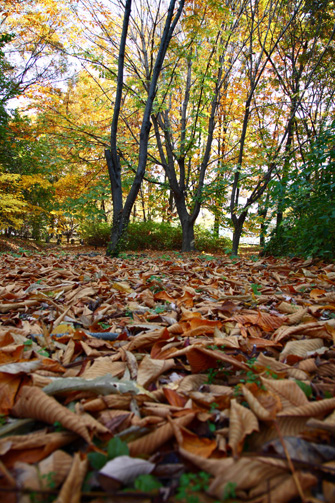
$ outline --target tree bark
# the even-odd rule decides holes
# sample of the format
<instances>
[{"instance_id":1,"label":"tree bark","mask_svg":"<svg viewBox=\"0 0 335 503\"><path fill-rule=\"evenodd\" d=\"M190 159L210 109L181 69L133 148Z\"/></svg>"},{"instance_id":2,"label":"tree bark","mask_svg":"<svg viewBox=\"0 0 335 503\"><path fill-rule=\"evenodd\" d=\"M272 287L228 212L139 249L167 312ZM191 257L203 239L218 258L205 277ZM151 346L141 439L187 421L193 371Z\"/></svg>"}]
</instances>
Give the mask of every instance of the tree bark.
<instances>
[{"instance_id":1,"label":"tree bark","mask_svg":"<svg viewBox=\"0 0 335 503\"><path fill-rule=\"evenodd\" d=\"M247 211L243 211L238 218L236 216L234 223L233 241L232 246L232 255L238 255L238 252L240 240L243 228L244 223L247 215Z\"/></svg>"},{"instance_id":2,"label":"tree bark","mask_svg":"<svg viewBox=\"0 0 335 503\"><path fill-rule=\"evenodd\" d=\"M181 15L184 5L185 0L179 0L179 5L176 14L174 10L177 0L170 0L163 33L160 41L160 45L149 85L148 95L141 125L139 148L139 156L136 174L124 205L122 203L122 186L120 158L117 154L117 128L122 96L124 63L124 59L127 34L129 24L131 5L131 0L127 0L125 8L125 12L119 54L117 89L111 132L111 147L110 151L106 151L106 158L111 182L113 202L113 224L110 243L108 245L106 253L110 256L118 256L129 222L131 211L136 199L142 183L145 173L148 151L148 143L151 123L150 119L157 88L158 79L161 72L165 56L175 28Z\"/></svg>"},{"instance_id":3,"label":"tree bark","mask_svg":"<svg viewBox=\"0 0 335 503\"><path fill-rule=\"evenodd\" d=\"M194 223L188 218L187 218L181 222L182 226L182 251L184 252L188 252L195 251L195 244Z\"/></svg>"}]
</instances>

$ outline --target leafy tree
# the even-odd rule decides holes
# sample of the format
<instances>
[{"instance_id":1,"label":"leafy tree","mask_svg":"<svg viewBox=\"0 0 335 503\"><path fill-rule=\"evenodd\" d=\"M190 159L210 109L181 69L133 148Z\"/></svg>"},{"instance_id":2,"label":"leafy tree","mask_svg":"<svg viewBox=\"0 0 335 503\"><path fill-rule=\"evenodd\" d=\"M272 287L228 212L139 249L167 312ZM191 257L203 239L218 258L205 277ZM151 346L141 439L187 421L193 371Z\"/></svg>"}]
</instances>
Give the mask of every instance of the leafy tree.
<instances>
[{"instance_id":1,"label":"leafy tree","mask_svg":"<svg viewBox=\"0 0 335 503\"><path fill-rule=\"evenodd\" d=\"M265 248L267 253L280 254L301 254L307 256L318 256L329 258L335 258L335 160L335 120L328 129L323 130L320 134L312 143L309 151L306 156L306 161L301 168L294 169L287 187L284 203L283 219L280 234L275 233Z\"/></svg>"},{"instance_id":2,"label":"leafy tree","mask_svg":"<svg viewBox=\"0 0 335 503\"><path fill-rule=\"evenodd\" d=\"M178 61L171 65L172 70L164 75L169 87L161 90L162 100L152 117L161 164L165 171L175 202L183 233L182 251L195 250L194 225L198 216L206 195L206 176L213 151L213 145L216 141L217 118L222 90L227 83L238 53L238 46L236 34L244 11L244 1L233 5L229 5L224 9L211 4L196 8L189 12L180 41L180 47L169 57ZM169 105L163 103L169 100Z\"/></svg>"},{"instance_id":3,"label":"leafy tree","mask_svg":"<svg viewBox=\"0 0 335 503\"><path fill-rule=\"evenodd\" d=\"M159 48L156 56L150 81L148 83L148 92L141 124L138 160L136 173L126 200L124 204L122 198L122 173L120 157L118 150L118 125L122 98L124 65L125 49L131 9L131 0L126 1L124 19L119 51L117 89L115 99L113 118L111 129L111 138L110 149L106 151L106 157L111 184L113 203L113 227L110 244L107 249L107 255L118 255L121 242L129 222L130 214L141 186L145 173L148 154L148 146L151 123L150 119L157 90L158 81L168 47L184 6L184 0L179 1L178 8L175 12L176 0L171 0L165 20L164 28L159 41Z\"/></svg>"}]
</instances>

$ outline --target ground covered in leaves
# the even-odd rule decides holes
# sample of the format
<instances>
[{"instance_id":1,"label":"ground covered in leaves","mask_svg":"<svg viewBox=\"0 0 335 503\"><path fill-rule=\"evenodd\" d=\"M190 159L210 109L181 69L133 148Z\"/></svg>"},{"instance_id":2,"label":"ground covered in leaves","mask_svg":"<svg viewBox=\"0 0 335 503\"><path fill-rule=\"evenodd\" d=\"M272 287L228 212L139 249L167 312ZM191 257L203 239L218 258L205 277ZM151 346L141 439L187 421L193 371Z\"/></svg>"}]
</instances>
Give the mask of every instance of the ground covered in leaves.
<instances>
[{"instance_id":1,"label":"ground covered in leaves","mask_svg":"<svg viewBox=\"0 0 335 503\"><path fill-rule=\"evenodd\" d=\"M335 376L335 265L309 260L247 257L242 259L201 255L185 256L174 252L162 254L124 254L119 258L107 258L102 253L83 251L66 253L55 250L39 253L1 254L0 264L0 493L2 500L10 503L51 502L177 502L188 503L225 501L262 503L305 502L335 502L335 497Z\"/></svg>"}]
</instances>

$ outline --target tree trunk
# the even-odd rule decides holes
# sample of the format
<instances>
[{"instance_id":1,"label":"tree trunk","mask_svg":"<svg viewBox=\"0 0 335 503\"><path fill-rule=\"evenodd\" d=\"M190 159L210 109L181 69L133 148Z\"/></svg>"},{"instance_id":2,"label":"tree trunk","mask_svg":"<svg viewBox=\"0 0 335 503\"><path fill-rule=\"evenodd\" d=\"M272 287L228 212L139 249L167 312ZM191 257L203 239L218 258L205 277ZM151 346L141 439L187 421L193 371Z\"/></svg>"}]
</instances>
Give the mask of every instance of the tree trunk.
<instances>
[{"instance_id":1,"label":"tree trunk","mask_svg":"<svg viewBox=\"0 0 335 503\"><path fill-rule=\"evenodd\" d=\"M219 212L218 214L217 208L214 212L214 224L213 233L216 238L219 238L220 219Z\"/></svg>"},{"instance_id":2,"label":"tree trunk","mask_svg":"<svg viewBox=\"0 0 335 503\"><path fill-rule=\"evenodd\" d=\"M238 254L239 244L243 228L244 223L247 215L247 212L243 212L237 219L236 216L233 220L234 230L233 235L232 254L237 256Z\"/></svg>"},{"instance_id":3,"label":"tree trunk","mask_svg":"<svg viewBox=\"0 0 335 503\"><path fill-rule=\"evenodd\" d=\"M267 216L268 210L269 197L269 193L268 191L265 202L263 204L259 203L258 206L258 216L259 216L261 220L260 227L260 235L259 237L260 241L260 245L263 249L265 245L265 240L267 227L265 221Z\"/></svg>"},{"instance_id":4,"label":"tree trunk","mask_svg":"<svg viewBox=\"0 0 335 503\"><path fill-rule=\"evenodd\" d=\"M118 120L120 112L123 86L124 60L127 34L132 0L127 0L125 8L125 12L119 54L117 87L111 131L111 149L106 151L106 157L111 184L113 201L113 223L111 239L106 252L110 256L117 256L120 252L128 225L132 209L140 189L145 173L148 151L148 144L151 125L150 119L154 101L156 95L158 79L161 72L166 53L175 28L181 15L184 5L185 0L179 0L179 6L176 14L174 11L175 5L177 0L170 0L168 11L162 36L149 87L147 99L142 121L140 134L138 163L135 177L124 205L122 201L121 167L117 147L117 138Z\"/></svg>"},{"instance_id":5,"label":"tree trunk","mask_svg":"<svg viewBox=\"0 0 335 503\"><path fill-rule=\"evenodd\" d=\"M188 252L195 251L195 244L194 225L194 221L193 221L189 218L181 220L182 228L182 252Z\"/></svg>"}]
</instances>

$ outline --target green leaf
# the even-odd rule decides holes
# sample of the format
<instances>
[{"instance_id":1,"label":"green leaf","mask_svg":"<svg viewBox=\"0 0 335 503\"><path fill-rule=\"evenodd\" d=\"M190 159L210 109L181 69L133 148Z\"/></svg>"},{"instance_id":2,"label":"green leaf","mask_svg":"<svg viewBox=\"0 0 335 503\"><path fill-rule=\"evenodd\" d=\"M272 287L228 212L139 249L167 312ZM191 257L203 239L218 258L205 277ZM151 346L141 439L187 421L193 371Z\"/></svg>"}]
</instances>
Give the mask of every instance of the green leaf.
<instances>
[{"instance_id":1,"label":"green leaf","mask_svg":"<svg viewBox=\"0 0 335 503\"><path fill-rule=\"evenodd\" d=\"M162 487L162 485L153 475L149 474L142 474L137 477L134 483L135 488L143 492L150 492L158 489Z\"/></svg>"},{"instance_id":2,"label":"green leaf","mask_svg":"<svg viewBox=\"0 0 335 503\"><path fill-rule=\"evenodd\" d=\"M252 283L251 286L252 290L255 296L256 295L261 295L261 292L258 290L263 286L258 284Z\"/></svg>"},{"instance_id":3,"label":"green leaf","mask_svg":"<svg viewBox=\"0 0 335 503\"><path fill-rule=\"evenodd\" d=\"M108 443L107 451L108 453L108 459L113 459L119 456L125 455L129 455L129 449L127 444L118 437L113 437Z\"/></svg>"},{"instance_id":4,"label":"green leaf","mask_svg":"<svg viewBox=\"0 0 335 503\"><path fill-rule=\"evenodd\" d=\"M235 498L236 496L235 487L236 489L237 484L232 482L228 482L225 486L224 488L223 495L223 501L224 501L231 498Z\"/></svg>"},{"instance_id":5,"label":"green leaf","mask_svg":"<svg viewBox=\"0 0 335 503\"><path fill-rule=\"evenodd\" d=\"M307 398L311 398L309 397L313 396L313 391L311 386L301 381L297 380L295 380L298 385L302 390L305 394Z\"/></svg>"},{"instance_id":6,"label":"green leaf","mask_svg":"<svg viewBox=\"0 0 335 503\"><path fill-rule=\"evenodd\" d=\"M89 455L87 456L91 466L96 470L100 470L107 462L108 458L105 454L97 452L92 452L87 454Z\"/></svg>"}]
</instances>

